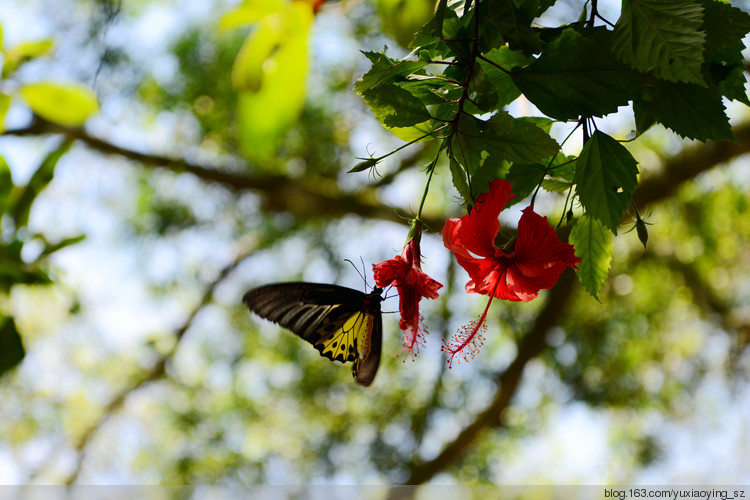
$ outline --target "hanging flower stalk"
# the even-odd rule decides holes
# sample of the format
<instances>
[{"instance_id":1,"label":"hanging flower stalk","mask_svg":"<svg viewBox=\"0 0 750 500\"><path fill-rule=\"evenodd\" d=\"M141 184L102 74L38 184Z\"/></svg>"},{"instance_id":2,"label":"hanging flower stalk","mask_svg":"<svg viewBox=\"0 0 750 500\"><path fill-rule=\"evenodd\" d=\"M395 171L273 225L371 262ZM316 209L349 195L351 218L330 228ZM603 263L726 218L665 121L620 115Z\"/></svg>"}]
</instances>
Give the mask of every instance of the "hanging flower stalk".
<instances>
[{"instance_id":1,"label":"hanging flower stalk","mask_svg":"<svg viewBox=\"0 0 750 500\"><path fill-rule=\"evenodd\" d=\"M421 222L415 219L411 225L408 240L401 254L373 266L374 278L378 287L395 286L399 294L400 327L404 334L403 348L401 352L406 351L408 355L416 356L420 347L424 346L424 337L426 330L419 309L419 303L423 297L433 299L438 298L438 290L443 286L421 270L420 242L421 238Z\"/></svg>"}]
</instances>

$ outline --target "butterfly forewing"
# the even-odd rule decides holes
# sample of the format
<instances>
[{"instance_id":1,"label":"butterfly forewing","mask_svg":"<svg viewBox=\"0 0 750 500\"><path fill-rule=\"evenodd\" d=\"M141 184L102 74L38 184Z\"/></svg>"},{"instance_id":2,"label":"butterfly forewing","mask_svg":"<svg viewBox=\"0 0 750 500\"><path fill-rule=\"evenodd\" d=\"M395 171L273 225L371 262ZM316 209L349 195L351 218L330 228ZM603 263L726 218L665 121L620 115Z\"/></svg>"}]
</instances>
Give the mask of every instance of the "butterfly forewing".
<instances>
[{"instance_id":1,"label":"butterfly forewing","mask_svg":"<svg viewBox=\"0 0 750 500\"><path fill-rule=\"evenodd\" d=\"M382 332L380 305L382 289L377 289L369 295L356 290L334 285L298 282L268 285L248 291L242 298L251 311L290 330L314 346L326 358L343 362L354 361L353 374L360 384L369 385L374 378L379 364Z\"/></svg>"}]
</instances>

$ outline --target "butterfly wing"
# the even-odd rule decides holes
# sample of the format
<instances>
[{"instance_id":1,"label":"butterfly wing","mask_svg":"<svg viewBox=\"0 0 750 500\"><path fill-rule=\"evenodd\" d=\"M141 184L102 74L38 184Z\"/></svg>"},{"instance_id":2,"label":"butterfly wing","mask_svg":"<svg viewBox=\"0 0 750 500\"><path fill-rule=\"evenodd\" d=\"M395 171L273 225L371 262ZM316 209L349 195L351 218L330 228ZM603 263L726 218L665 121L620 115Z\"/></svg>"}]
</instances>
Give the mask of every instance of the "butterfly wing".
<instances>
[{"instance_id":1,"label":"butterfly wing","mask_svg":"<svg viewBox=\"0 0 750 500\"><path fill-rule=\"evenodd\" d=\"M362 359L358 356L354 363L353 374L359 384L369 386L372 382L378 370L381 355L382 337L382 319L380 311L380 305L378 301L376 310L367 309L367 315L372 317L373 324L370 336L370 350L366 357Z\"/></svg>"},{"instance_id":2,"label":"butterfly wing","mask_svg":"<svg viewBox=\"0 0 750 500\"><path fill-rule=\"evenodd\" d=\"M326 358L343 362L354 361L353 374L360 384L369 385L373 380L379 364L382 335L382 325L380 309L381 290L377 289L369 295L353 289L327 284L298 282L268 285L248 291L242 298L251 311L290 330L312 345Z\"/></svg>"}]
</instances>

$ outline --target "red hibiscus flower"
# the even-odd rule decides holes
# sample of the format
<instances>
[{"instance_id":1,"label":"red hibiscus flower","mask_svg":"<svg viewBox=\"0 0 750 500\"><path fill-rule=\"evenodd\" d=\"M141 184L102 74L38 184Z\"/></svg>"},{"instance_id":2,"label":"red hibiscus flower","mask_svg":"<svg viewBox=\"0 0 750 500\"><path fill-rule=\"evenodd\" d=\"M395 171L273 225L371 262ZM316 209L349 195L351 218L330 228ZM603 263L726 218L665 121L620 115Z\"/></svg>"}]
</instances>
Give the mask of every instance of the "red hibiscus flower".
<instances>
[{"instance_id":1,"label":"red hibiscus flower","mask_svg":"<svg viewBox=\"0 0 750 500\"><path fill-rule=\"evenodd\" d=\"M450 353L449 364L455 355L461 352L464 358L474 355L483 341L480 331L483 326L489 306L493 297L507 300L528 302L536 297L541 289L549 289L555 284L563 270L568 266L575 267L581 259L575 256L573 246L559 240L555 231L546 218L535 213L532 205L523 210L519 221L515 247L511 250L504 250L495 246L495 239L500 229L498 218L500 212L513 197L510 184L502 178L491 182L489 192L480 195L472 212L458 219L448 219L442 231L444 245L454 253L458 262L468 273L471 279L466 285L466 292L489 295L490 299L479 320L464 328L450 345L444 345L443 350Z\"/></svg>"},{"instance_id":2,"label":"red hibiscus flower","mask_svg":"<svg viewBox=\"0 0 750 500\"><path fill-rule=\"evenodd\" d=\"M424 335L425 329L422 324L422 319L419 312L419 303L422 297L434 299L438 297L438 291L443 285L431 278L421 270L420 255L420 231L421 227L417 221L415 226L416 234L406 245L401 254L391 259L373 265L375 283L381 288L392 285L397 287L399 298L399 308L401 316L399 326L404 332L404 348L410 355L416 355L420 346L424 346Z\"/></svg>"}]
</instances>

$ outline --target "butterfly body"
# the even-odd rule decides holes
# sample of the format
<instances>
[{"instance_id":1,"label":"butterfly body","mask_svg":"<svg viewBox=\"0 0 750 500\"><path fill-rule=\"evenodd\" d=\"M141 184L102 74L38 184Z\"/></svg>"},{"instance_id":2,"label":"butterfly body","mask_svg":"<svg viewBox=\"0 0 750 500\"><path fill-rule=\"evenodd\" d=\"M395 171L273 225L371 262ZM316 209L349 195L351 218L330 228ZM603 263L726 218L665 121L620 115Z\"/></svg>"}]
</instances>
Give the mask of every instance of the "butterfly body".
<instances>
[{"instance_id":1,"label":"butterfly body","mask_svg":"<svg viewBox=\"0 0 750 500\"><path fill-rule=\"evenodd\" d=\"M382 338L382 324L381 313L382 289L376 287L372 293L366 294L360 291L335 285L300 282L271 284L250 290L244 295L243 300L250 310L262 317L288 329L315 347L323 357L342 362L354 362L353 375L361 385L370 385L376 374L380 361Z\"/></svg>"}]
</instances>

